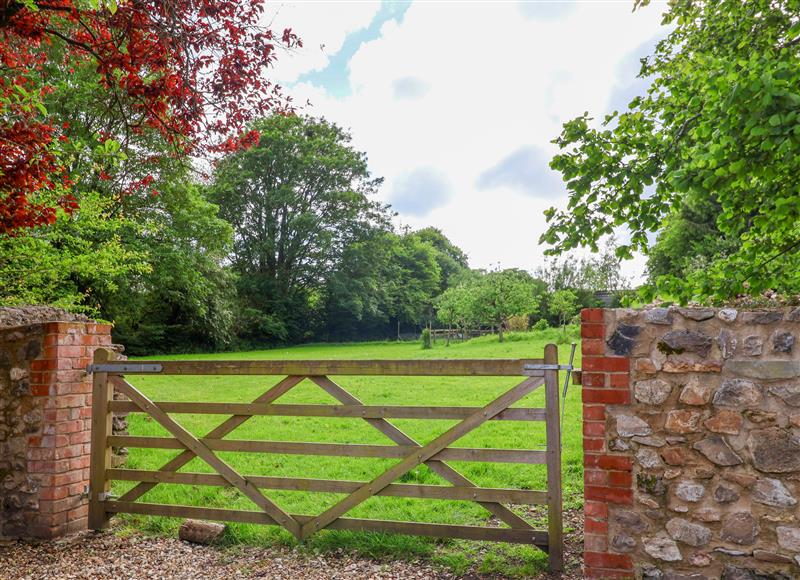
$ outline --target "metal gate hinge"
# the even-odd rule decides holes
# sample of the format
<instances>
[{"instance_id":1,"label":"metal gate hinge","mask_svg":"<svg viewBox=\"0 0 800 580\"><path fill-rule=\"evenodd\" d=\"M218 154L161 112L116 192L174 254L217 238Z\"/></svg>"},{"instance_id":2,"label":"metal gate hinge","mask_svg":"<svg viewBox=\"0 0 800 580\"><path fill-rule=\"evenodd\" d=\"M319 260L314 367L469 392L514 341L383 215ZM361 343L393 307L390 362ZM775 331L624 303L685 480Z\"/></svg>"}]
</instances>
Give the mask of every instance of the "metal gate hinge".
<instances>
[{"instance_id":1,"label":"metal gate hinge","mask_svg":"<svg viewBox=\"0 0 800 580\"><path fill-rule=\"evenodd\" d=\"M522 368L525 370L573 370L573 366L570 364L562 365L564 364L527 364Z\"/></svg>"},{"instance_id":2,"label":"metal gate hinge","mask_svg":"<svg viewBox=\"0 0 800 580\"><path fill-rule=\"evenodd\" d=\"M98 501L107 501L115 499L119 497L109 492L103 492L98 494L98 498L97 496Z\"/></svg>"},{"instance_id":3,"label":"metal gate hinge","mask_svg":"<svg viewBox=\"0 0 800 580\"><path fill-rule=\"evenodd\" d=\"M160 373L163 365L155 363L141 363L121 362L119 363L109 363L91 364L87 366L87 373L99 372L118 373Z\"/></svg>"}]
</instances>

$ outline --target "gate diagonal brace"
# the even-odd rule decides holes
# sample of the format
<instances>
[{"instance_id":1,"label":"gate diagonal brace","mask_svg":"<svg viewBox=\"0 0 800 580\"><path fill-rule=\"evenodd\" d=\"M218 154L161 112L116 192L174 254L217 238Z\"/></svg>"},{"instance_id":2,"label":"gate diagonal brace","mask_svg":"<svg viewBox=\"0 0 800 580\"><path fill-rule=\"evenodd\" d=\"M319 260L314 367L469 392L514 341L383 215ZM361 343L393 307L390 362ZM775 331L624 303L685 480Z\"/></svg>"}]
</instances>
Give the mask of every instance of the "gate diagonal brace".
<instances>
[{"instance_id":1,"label":"gate diagonal brace","mask_svg":"<svg viewBox=\"0 0 800 580\"><path fill-rule=\"evenodd\" d=\"M430 459L423 462L433 471L453 485L468 487L477 487L475 483L443 461L435 459ZM505 506L496 502L476 502L481 506L512 528L534 529L532 525ZM407 445L422 448L420 444L386 419L363 419L398 445ZM309 378L327 393L342 403L348 405L363 405L363 402L326 376L313 376Z\"/></svg>"},{"instance_id":2,"label":"gate diagonal brace","mask_svg":"<svg viewBox=\"0 0 800 580\"><path fill-rule=\"evenodd\" d=\"M543 383L542 379L532 377L525 380L451 428L435 439L408 456L371 481L364 484L357 490L318 516L304 524L301 529L301 538L306 538L319 530L324 528L358 505L370 498L395 480L415 467L433 457L447 447L528 394Z\"/></svg>"},{"instance_id":3,"label":"gate diagonal brace","mask_svg":"<svg viewBox=\"0 0 800 580\"><path fill-rule=\"evenodd\" d=\"M258 488L213 453L205 444L190 433L148 398L125 380L120 380L116 382L119 389L184 445L189 450L204 461L231 484L271 517L275 521L284 527L297 538L301 538L301 526L299 522L262 494Z\"/></svg>"}]
</instances>

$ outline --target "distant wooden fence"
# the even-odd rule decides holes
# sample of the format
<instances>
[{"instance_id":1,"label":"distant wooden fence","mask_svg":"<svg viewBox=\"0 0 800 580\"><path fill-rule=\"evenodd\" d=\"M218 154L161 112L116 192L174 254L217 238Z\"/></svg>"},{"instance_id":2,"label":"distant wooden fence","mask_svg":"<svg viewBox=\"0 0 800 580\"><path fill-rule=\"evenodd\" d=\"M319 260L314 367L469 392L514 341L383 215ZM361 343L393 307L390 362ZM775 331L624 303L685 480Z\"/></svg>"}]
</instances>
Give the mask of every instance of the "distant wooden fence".
<instances>
[{"instance_id":1,"label":"distant wooden fence","mask_svg":"<svg viewBox=\"0 0 800 580\"><path fill-rule=\"evenodd\" d=\"M447 340L463 340L496 333L496 329L430 329L431 335L434 342L435 342L437 338L443 338Z\"/></svg>"},{"instance_id":2,"label":"distant wooden fence","mask_svg":"<svg viewBox=\"0 0 800 580\"><path fill-rule=\"evenodd\" d=\"M547 345L543 359L487 360L272 361L116 361L111 351L97 351L93 366L93 393L90 502L89 527L101 530L114 512L280 525L301 540L322 529L377 531L417 535L531 544L548 552L551 570L563 570L562 526L561 447L559 424L558 357L556 345ZM426 376L524 376L520 383L482 407L367 406L328 377L337 375ZM220 451L384 458L401 460L371 481L351 481L242 475L215 454ZM232 440L223 439L253 416L359 417L389 438L396 445L378 445ZM276 375L285 377L251 403L154 402L124 379L124 375L153 374L166 375ZM509 527L505 528L345 518L348 511L375 495L477 502ZM488 420L546 421L547 451L520 449L473 449L450 446ZM547 465L547 491L479 487L444 461L535 463ZM141 496L160 483L235 487L258 507L253 511L136 502ZM261 493L261 489L295 490L349 494L319 515L289 514ZM183 451L156 471L112 468L111 447L177 449ZM173 437L112 436L111 425L113 412L144 412L166 429ZM420 444L387 420L396 418L445 419L460 421L428 444ZM278 404L273 403L306 378L339 401L342 405ZM169 413L218 414L230 416L202 438L197 438L172 418ZM547 531L535 529L505 504L547 504L549 521ZM399 478L422 463L453 485L449 486L393 483ZM509 408L544 383L546 408ZM177 472L196 456L205 461L217 474ZM136 485L116 500L110 494L111 480L135 481ZM114 389L129 397L129 401L113 400Z\"/></svg>"}]
</instances>

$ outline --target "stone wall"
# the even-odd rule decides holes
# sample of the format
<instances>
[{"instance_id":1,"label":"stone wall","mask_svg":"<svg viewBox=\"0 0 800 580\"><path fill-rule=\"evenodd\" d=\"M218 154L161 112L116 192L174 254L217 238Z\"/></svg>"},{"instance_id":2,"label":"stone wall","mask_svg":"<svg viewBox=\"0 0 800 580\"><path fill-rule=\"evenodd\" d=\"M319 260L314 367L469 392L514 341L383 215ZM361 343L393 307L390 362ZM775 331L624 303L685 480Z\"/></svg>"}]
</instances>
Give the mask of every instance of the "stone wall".
<instances>
[{"instance_id":1,"label":"stone wall","mask_svg":"<svg viewBox=\"0 0 800 580\"><path fill-rule=\"evenodd\" d=\"M582 315L585 482L585 569L587 578L712 579L735 580L800 578L800 343L800 309L757 311L702 308L673 308L585 310Z\"/></svg>"},{"instance_id":2,"label":"stone wall","mask_svg":"<svg viewBox=\"0 0 800 580\"><path fill-rule=\"evenodd\" d=\"M110 325L81 322L49 322L0 329L0 540L19 537L53 538L86 528L88 507L85 495L89 480L90 423L92 384L85 371L97 347L111 345Z\"/></svg>"}]
</instances>

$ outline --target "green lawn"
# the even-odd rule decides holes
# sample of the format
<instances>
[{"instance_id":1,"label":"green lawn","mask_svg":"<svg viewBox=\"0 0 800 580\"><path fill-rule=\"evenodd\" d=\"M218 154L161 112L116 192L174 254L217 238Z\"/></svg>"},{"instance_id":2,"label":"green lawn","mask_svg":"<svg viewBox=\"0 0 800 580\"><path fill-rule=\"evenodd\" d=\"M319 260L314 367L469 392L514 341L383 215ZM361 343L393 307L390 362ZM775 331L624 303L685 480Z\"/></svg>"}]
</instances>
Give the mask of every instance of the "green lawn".
<instances>
[{"instance_id":1,"label":"green lawn","mask_svg":"<svg viewBox=\"0 0 800 580\"><path fill-rule=\"evenodd\" d=\"M530 574L546 566L546 555L531 547L376 534L325 531L305 541L303 549L320 550L341 548L377 557L426 557L459 572L470 568L513 575ZM476 358L539 358L546 343L558 341L559 331L551 330L537 333L511 334L503 344L493 335L446 347L440 340L432 350L422 350L419 343L370 343L302 346L262 351L159 357L181 359L347 359ZM520 381L519 377L333 377L339 384L368 404L449 405L481 406ZM221 457L243 474L358 480L372 480L396 460L241 453L220 453ZM331 418L253 417L227 437L231 439L387 444L392 442L361 419ZM200 401L249 402L272 386L281 377L194 377L131 376L130 381L155 401ZM490 514L473 502L374 497L347 514L352 517L448 523L484 524ZM563 441L563 472L565 505L572 508L582 503L581 405L579 387L569 387ZM544 448L544 422L490 421L457 442L458 447ZM546 489L545 466L451 462L452 466L481 486ZM254 510L253 504L234 490L217 487L160 484L139 501ZM339 500L342 495L268 490L264 493L290 513L317 514ZM275 527L233 524L229 526L229 542L294 544L290 534ZM398 427L422 443L428 442L456 422L452 421L392 420ZM178 453L170 450L131 449L126 468L156 469ZM334 399L306 380L276 402L281 403L334 403ZM173 533L178 520L121 515L128 526L161 533ZM226 418L218 415L173 415L190 432L201 436ZM132 414L129 431L133 435L169 435L157 423L141 414ZM399 480L406 483L447 484L423 465ZM545 528L544 511L521 506L514 510ZM515 406L543 406L544 388L540 388ZM205 463L196 458L181 471L213 472ZM133 485L127 482L115 482L114 492L119 495ZM569 344L560 345L560 362L567 362Z\"/></svg>"}]
</instances>

